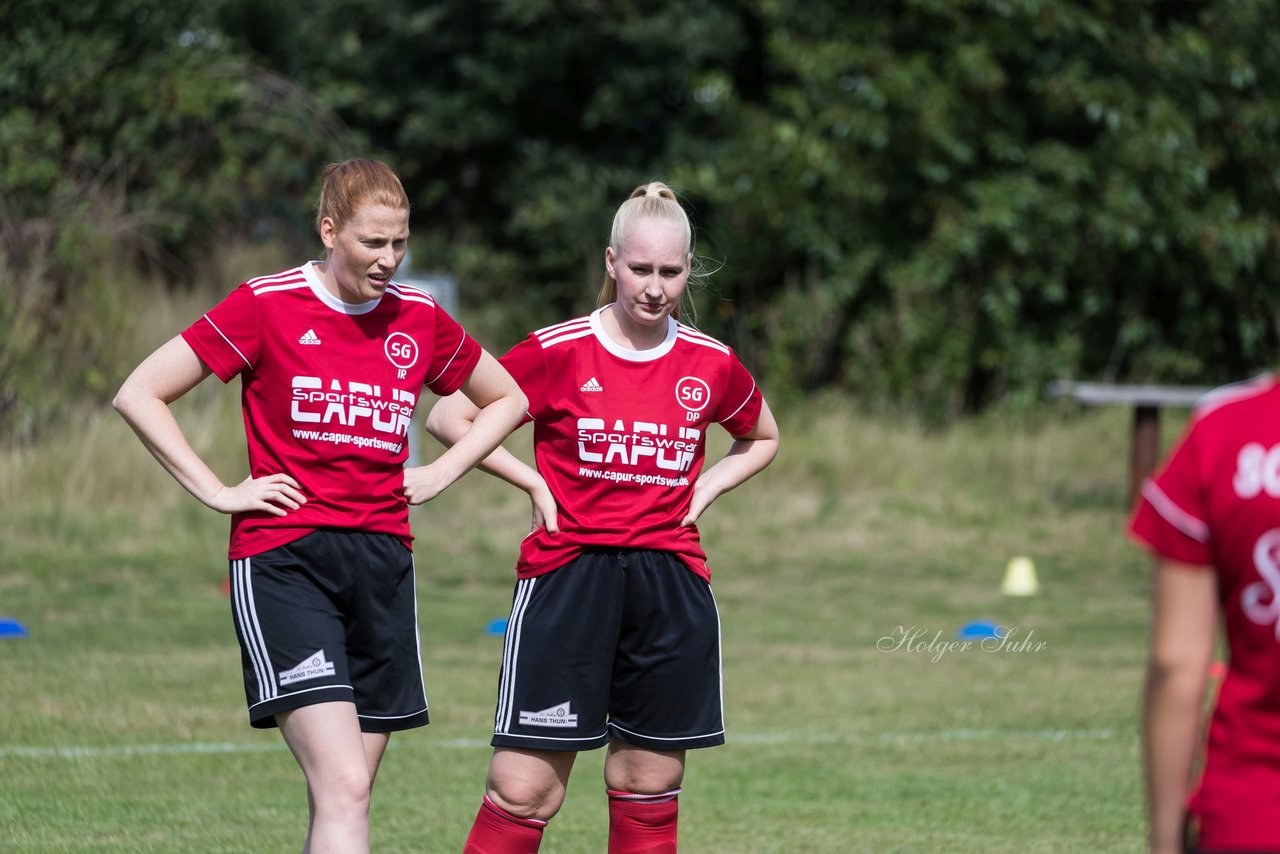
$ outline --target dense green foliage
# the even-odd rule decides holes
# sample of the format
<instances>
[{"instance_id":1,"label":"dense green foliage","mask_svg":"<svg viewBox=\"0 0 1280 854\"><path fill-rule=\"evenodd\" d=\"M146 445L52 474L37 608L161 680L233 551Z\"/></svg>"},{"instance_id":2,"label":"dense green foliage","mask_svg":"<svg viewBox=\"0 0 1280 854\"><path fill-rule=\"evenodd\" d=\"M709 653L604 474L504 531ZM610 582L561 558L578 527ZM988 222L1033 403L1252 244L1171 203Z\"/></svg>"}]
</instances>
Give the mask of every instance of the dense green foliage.
<instances>
[{"instance_id":1,"label":"dense green foliage","mask_svg":"<svg viewBox=\"0 0 1280 854\"><path fill-rule=\"evenodd\" d=\"M871 4L855 17L831 7L826 16L795 4L765 3L768 82L762 100L727 104L732 120L713 157L687 159L689 187L714 202L713 229L732 264L751 275L729 277L742 304L760 306L773 366L807 387L833 382L945 415L1012 393L1035 394L1054 375L1162 380L1222 380L1270 363L1275 357L1275 228L1280 174L1274 168L1280 54L1268 34L1277 23L1274 3L934 2Z\"/></svg>"},{"instance_id":2,"label":"dense green foliage","mask_svg":"<svg viewBox=\"0 0 1280 854\"><path fill-rule=\"evenodd\" d=\"M238 233L274 234L283 225L286 236L303 225L317 165L352 146L347 129L295 83L249 61L227 39L200 25L199 4L189 0L161 3L132 0L80 3L15 0L0 3L0 17L6 22L0 66L0 331L0 425L25 436L67 409L68 402L86 394L98 399L113 392L123 372L121 339L131 330L131 319L120 312L116 288L139 279L127 269L140 263L158 280L181 286L196 263L215 253L219 243Z\"/></svg>"},{"instance_id":3,"label":"dense green foliage","mask_svg":"<svg viewBox=\"0 0 1280 854\"><path fill-rule=\"evenodd\" d=\"M450 271L462 280L467 318L499 350L525 329L592 305L610 213L632 185L660 176L678 187L695 213L701 250L719 270L701 296L700 325L736 345L776 396L832 386L936 420L999 402L1034 400L1051 377L1210 382L1231 380L1275 362L1280 133L1280 13L1270 0L906 0L869 4L764 0L659 0L644 4L588 0L391 0L298 4L283 0L0 2L7 26L0 52L0 227L5 297L0 307L0 419L52 384L101 393L117 378L94 357L81 306L109 305L101 260L142 259L172 287L229 239L268 235L313 252L306 213L322 163L355 153L384 157L402 173L414 204L415 265Z\"/></svg>"}]
</instances>

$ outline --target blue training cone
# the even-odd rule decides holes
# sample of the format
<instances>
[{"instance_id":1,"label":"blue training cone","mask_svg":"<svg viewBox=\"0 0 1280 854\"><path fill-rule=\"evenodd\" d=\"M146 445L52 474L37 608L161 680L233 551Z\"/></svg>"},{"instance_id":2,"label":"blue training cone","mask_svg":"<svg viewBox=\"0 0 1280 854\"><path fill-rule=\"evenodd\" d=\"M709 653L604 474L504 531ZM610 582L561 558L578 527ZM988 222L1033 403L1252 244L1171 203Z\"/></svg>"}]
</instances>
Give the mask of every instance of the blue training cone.
<instances>
[{"instance_id":1,"label":"blue training cone","mask_svg":"<svg viewBox=\"0 0 1280 854\"><path fill-rule=\"evenodd\" d=\"M993 622L985 620L977 620L966 624L957 631L957 638L961 640L974 640L999 637L999 629Z\"/></svg>"},{"instance_id":2,"label":"blue training cone","mask_svg":"<svg viewBox=\"0 0 1280 854\"><path fill-rule=\"evenodd\" d=\"M0 638L7 637L25 637L29 634L27 630L21 623L14 619L8 618L0 618Z\"/></svg>"},{"instance_id":3,"label":"blue training cone","mask_svg":"<svg viewBox=\"0 0 1280 854\"><path fill-rule=\"evenodd\" d=\"M508 618L504 618L493 619L487 626L486 632L491 635L504 635L508 624Z\"/></svg>"}]
</instances>

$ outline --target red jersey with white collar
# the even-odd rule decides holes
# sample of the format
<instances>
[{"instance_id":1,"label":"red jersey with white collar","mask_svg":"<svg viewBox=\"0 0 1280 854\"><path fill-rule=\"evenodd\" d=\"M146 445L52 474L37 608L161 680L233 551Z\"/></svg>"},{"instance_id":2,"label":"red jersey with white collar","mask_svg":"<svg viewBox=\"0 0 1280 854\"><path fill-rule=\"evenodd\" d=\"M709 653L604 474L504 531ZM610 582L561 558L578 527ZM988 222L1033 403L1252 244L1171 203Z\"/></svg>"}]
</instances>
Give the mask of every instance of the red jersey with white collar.
<instances>
[{"instance_id":1,"label":"red jersey with white collar","mask_svg":"<svg viewBox=\"0 0 1280 854\"><path fill-rule=\"evenodd\" d=\"M679 525L689 509L694 484L703 466L707 427L719 422L732 436L747 435L755 426L764 402L753 378L728 346L670 318L666 339L658 347L637 352L617 344L605 333L598 312L534 332L500 359L529 399L528 418L534 422L535 463L557 501L559 532L551 535L542 527L523 540L516 573L523 579L561 567L591 545L672 551L697 575L711 577L696 528Z\"/></svg>"},{"instance_id":2,"label":"red jersey with white collar","mask_svg":"<svg viewBox=\"0 0 1280 854\"><path fill-rule=\"evenodd\" d=\"M403 492L403 466L407 458L410 420L423 386L442 396L457 390L479 361L482 348L423 291L392 281L379 300L347 305L326 291L310 262L302 267L245 282L182 334L201 360L225 383L240 374L250 473L255 477L286 472L298 482L308 502L281 518L262 512L236 514L232 517L230 559L235 560L276 548L324 526L392 534L411 546L407 504Z\"/></svg>"},{"instance_id":3,"label":"red jersey with white collar","mask_svg":"<svg viewBox=\"0 0 1280 854\"><path fill-rule=\"evenodd\" d=\"M1186 432L1159 473L1143 485L1141 499L1130 522L1130 534L1161 557L1215 571L1229 654L1228 668L1211 717L1203 776L1188 808L1200 821L1200 846L1207 850L1280 850L1280 384L1270 375L1210 392L1196 407Z\"/></svg>"}]
</instances>

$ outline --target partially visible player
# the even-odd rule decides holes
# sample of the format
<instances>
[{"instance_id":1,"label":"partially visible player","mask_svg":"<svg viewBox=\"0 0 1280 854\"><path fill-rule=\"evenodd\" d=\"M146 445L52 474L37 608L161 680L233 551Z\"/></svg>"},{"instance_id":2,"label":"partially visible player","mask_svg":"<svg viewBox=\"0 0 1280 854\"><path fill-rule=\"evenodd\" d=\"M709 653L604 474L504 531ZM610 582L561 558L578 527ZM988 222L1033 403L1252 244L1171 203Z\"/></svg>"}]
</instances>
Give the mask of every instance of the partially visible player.
<instances>
[{"instance_id":1,"label":"partially visible player","mask_svg":"<svg viewBox=\"0 0 1280 854\"><path fill-rule=\"evenodd\" d=\"M145 359L122 385L113 404L168 473L205 505L232 516L229 554L234 620L240 644L250 722L258 728L278 727L306 777L310 813L304 852L367 852L369 795L391 732L428 724L428 708L421 672L408 507L434 498L498 445L519 422L527 402L508 373L424 292L393 281L409 235L409 203L397 175L381 162L357 159L331 165L325 171L316 220L326 259L245 282L191 326ZM240 376L250 475L237 485L226 485L191 448L168 405L212 374L224 382ZM424 387L443 396L459 391L480 410L474 430L430 465L406 468L409 422Z\"/></svg>"},{"instance_id":2,"label":"partially visible player","mask_svg":"<svg viewBox=\"0 0 1280 854\"><path fill-rule=\"evenodd\" d=\"M1280 852L1280 383L1271 375L1211 392L1195 408L1188 429L1157 475L1146 482L1129 525L1130 535L1153 552L1156 561L1150 652L1143 713L1144 756L1151 852ZM1208 725L1207 743L1202 743L1202 714L1220 623L1225 631L1227 662Z\"/></svg>"},{"instance_id":3,"label":"partially visible player","mask_svg":"<svg viewBox=\"0 0 1280 854\"><path fill-rule=\"evenodd\" d=\"M687 749L723 744L719 620L696 522L714 500L767 466L778 450L778 427L754 380L729 347L676 320L694 259L689 219L670 189L660 183L642 186L618 209L605 256L606 279L597 312L532 333L501 359L528 397L537 470L500 448L480 466L530 493L534 528L522 543L502 665L491 761L485 795L466 844L466 852L536 852L545 826L560 808L577 751L608 746L604 772L610 819L609 852L675 852L678 803ZM427 428L447 444L466 440L478 411L456 394L435 404ZM706 435L718 423L735 438L727 456L703 471Z\"/></svg>"}]
</instances>

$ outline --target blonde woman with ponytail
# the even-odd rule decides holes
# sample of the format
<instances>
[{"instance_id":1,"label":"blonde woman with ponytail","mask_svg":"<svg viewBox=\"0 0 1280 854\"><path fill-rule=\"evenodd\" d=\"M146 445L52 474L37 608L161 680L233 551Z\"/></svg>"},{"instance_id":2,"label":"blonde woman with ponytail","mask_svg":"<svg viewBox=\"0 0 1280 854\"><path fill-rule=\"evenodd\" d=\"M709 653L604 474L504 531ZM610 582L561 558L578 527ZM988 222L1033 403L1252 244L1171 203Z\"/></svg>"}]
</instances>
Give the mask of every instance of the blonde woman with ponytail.
<instances>
[{"instance_id":1,"label":"blonde woman with ponytail","mask_svg":"<svg viewBox=\"0 0 1280 854\"><path fill-rule=\"evenodd\" d=\"M603 256L605 276L596 311L531 333L501 359L528 399L536 469L500 447L479 466L530 494L532 527L521 543L516 586L501 667L491 761L484 794L464 851L503 854L537 852L547 824L561 807L577 751L607 747L604 772L611 853L676 851L678 802L688 750L719 745L724 741L720 662L720 624L697 522L714 500L765 468L778 451L778 427L752 376L728 346L679 321L695 259L690 220L672 190L660 182L638 187L617 211ZM477 408L458 394L437 402L427 428L445 444L462 442L476 423ZM706 433L715 423L730 433L734 442L724 458L704 469Z\"/></svg>"}]
</instances>

